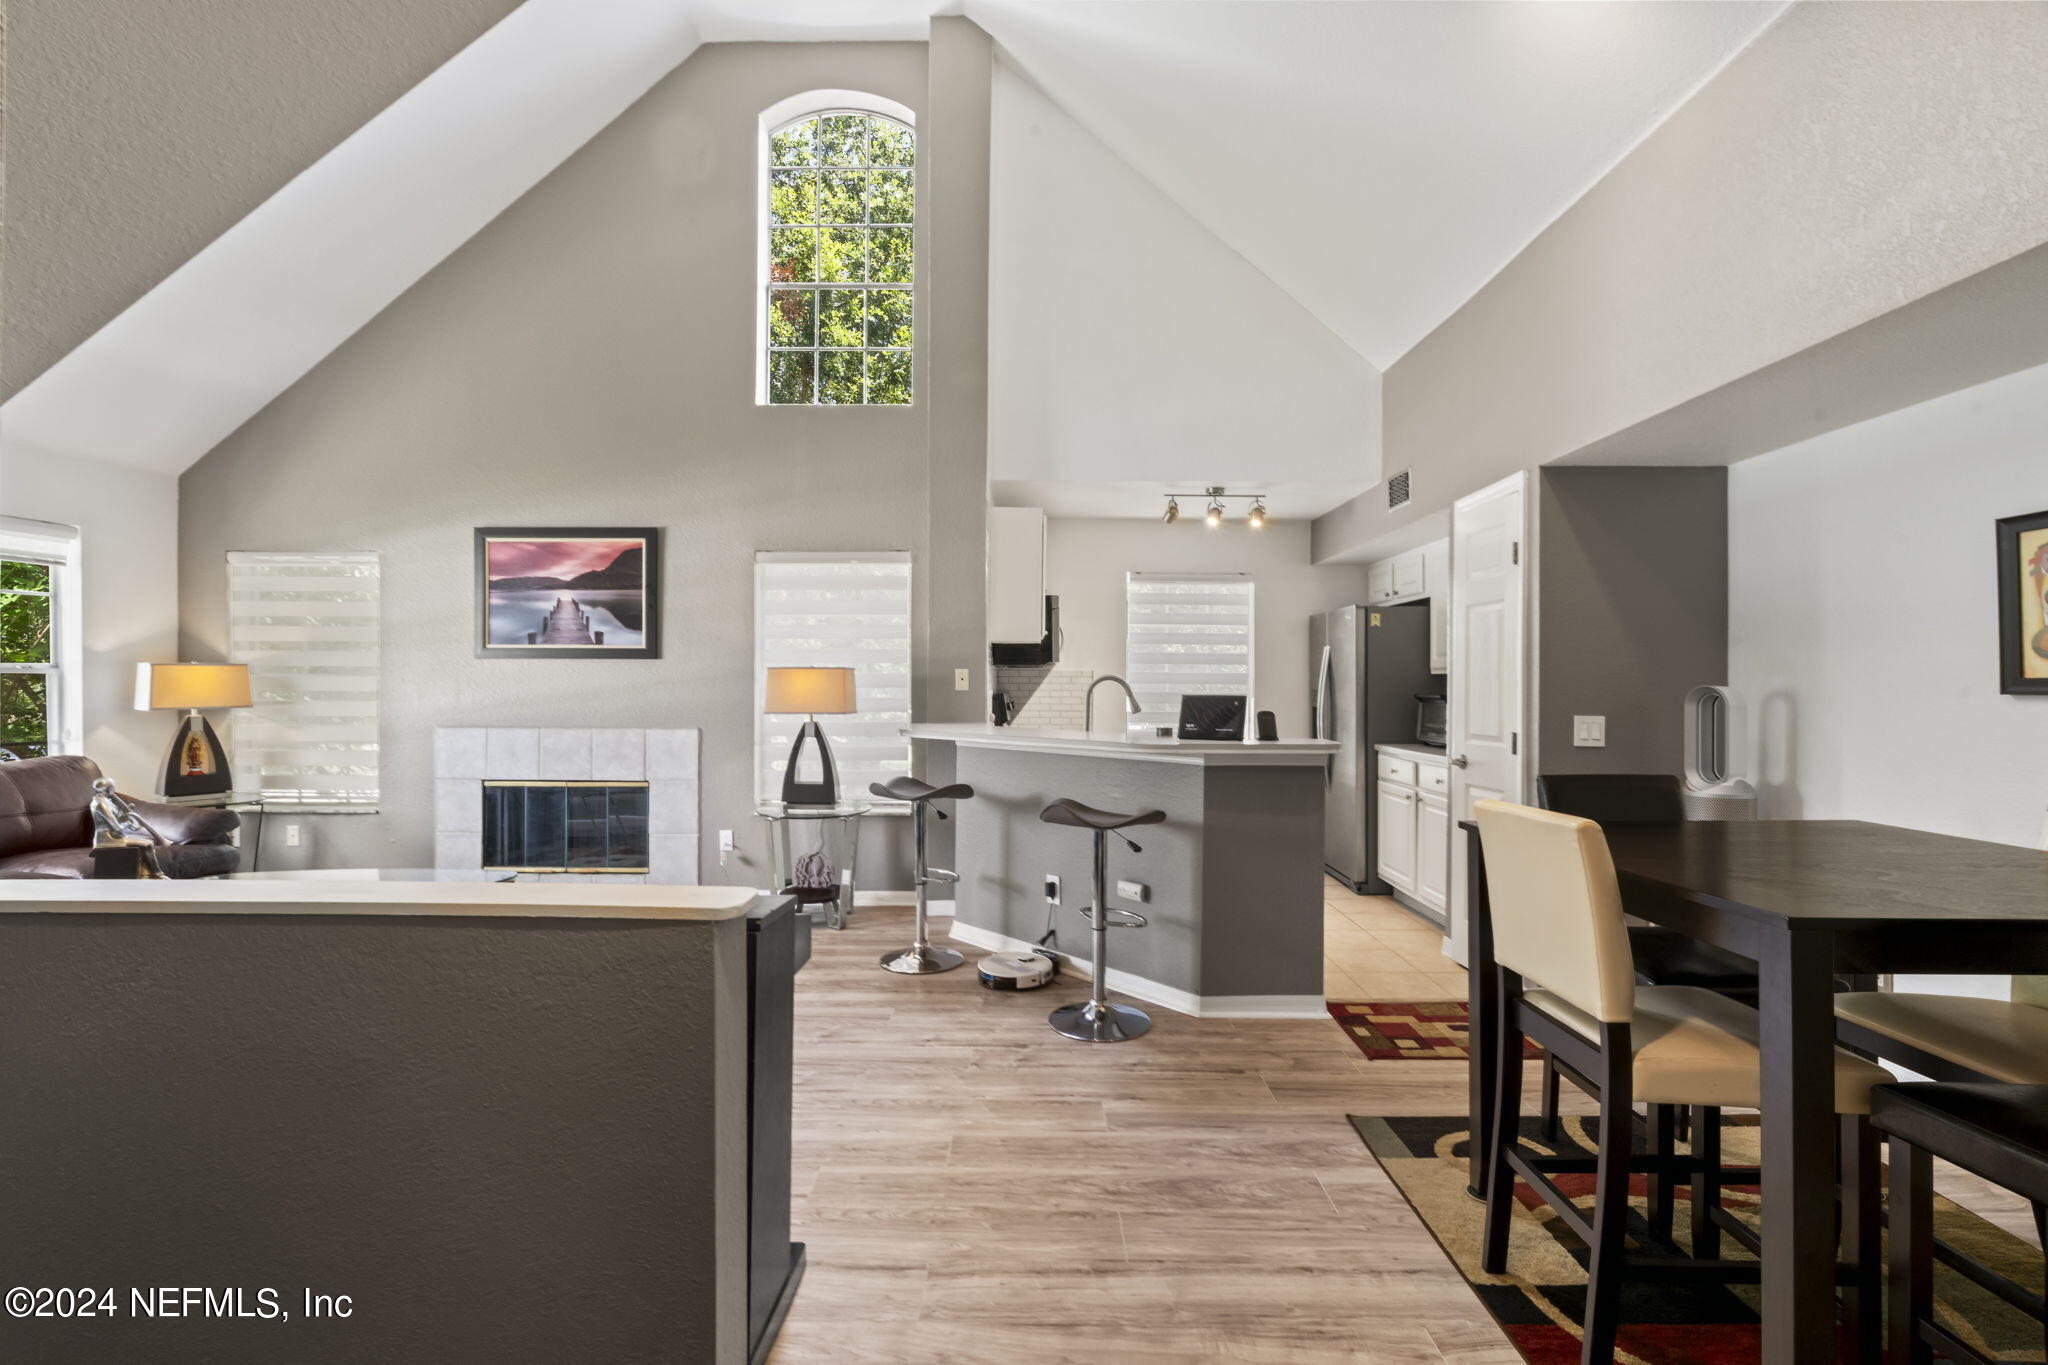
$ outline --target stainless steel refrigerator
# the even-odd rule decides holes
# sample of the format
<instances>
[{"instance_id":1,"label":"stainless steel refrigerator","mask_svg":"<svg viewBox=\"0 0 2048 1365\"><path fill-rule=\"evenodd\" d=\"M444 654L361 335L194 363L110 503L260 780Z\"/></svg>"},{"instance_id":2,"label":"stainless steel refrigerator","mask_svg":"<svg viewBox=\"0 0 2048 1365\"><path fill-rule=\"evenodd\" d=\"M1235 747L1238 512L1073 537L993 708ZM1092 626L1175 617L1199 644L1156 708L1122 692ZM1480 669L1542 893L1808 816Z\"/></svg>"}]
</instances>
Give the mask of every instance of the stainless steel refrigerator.
<instances>
[{"instance_id":1,"label":"stainless steel refrigerator","mask_svg":"<svg viewBox=\"0 0 2048 1365\"><path fill-rule=\"evenodd\" d=\"M1420 601L1389 608L1348 606L1310 617L1313 735L1339 742L1340 750L1326 761L1325 862L1327 872L1357 892L1386 895L1390 888L1379 878L1375 823L1376 743L1413 741L1418 694L1441 691L1441 685L1429 672L1428 602Z\"/></svg>"}]
</instances>

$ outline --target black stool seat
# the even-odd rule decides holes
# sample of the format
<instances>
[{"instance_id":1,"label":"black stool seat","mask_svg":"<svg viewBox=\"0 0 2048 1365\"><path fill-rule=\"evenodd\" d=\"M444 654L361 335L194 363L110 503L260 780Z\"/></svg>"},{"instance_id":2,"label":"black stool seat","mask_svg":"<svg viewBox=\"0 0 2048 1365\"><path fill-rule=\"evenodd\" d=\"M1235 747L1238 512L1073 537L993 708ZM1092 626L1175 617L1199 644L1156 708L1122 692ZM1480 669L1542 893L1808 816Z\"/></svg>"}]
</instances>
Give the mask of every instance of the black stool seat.
<instances>
[{"instance_id":1,"label":"black stool seat","mask_svg":"<svg viewBox=\"0 0 2048 1365\"><path fill-rule=\"evenodd\" d=\"M1942 1083L1881 1084L1871 1091L1873 1127L1961 1166L2038 1204L2048 1203L2048 1084Z\"/></svg>"},{"instance_id":2,"label":"black stool seat","mask_svg":"<svg viewBox=\"0 0 2048 1365\"><path fill-rule=\"evenodd\" d=\"M1165 812L1157 809L1131 814L1105 811L1062 797L1041 810L1041 822L1099 830L1111 830L1162 823L1167 819Z\"/></svg>"},{"instance_id":3,"label":"black stool seat","mask_svg":"<svg viewBox=\"0 0 2048 1365\"><path fill-rule=\"evenodd\" d=\"M975 791L970 785L959 783L938 787L908 776L899 776L884 782L871 783L870 790L872 794L888 799L911 802L972 798Z\"/></svg>"},{"instance_id":4,"label":"black stool seat","mask_svg":"<svg viewBox=\"0 0 2048 1365\"><path fill-rule=\"evenodd\" d=\"M1759 982L1757 965L1738 955L1716 948L1675 930L1646 926L1629 926L1628 935L1637 979L1645 984L1700 987L1755 1003Z\"/></svg>"}]
</instances>

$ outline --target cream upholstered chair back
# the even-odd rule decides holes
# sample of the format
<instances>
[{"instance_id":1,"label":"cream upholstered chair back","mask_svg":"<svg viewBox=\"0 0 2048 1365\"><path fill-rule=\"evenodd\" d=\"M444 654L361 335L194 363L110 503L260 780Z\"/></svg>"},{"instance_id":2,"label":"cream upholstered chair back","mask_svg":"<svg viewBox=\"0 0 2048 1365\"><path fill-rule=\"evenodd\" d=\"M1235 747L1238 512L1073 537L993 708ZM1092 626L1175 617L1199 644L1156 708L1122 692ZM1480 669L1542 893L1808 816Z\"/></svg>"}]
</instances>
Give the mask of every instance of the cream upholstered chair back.
<instances>
[{"instance_id":1,"label":"cream upholstered chair back","mask_svg":"<svg viewBox=\"0 0 2048 1365\"><path fill-rule=\"evenodd\" d=\"M1502 801L1480 800L1473 806L1482 841L1496 960L1522 976L1528 985L1550 991L1603 1023L1627 1023L1633 1016L1634 969L1616 875L1604 834L1592 820Z\"/></svg>"}]
</instances>

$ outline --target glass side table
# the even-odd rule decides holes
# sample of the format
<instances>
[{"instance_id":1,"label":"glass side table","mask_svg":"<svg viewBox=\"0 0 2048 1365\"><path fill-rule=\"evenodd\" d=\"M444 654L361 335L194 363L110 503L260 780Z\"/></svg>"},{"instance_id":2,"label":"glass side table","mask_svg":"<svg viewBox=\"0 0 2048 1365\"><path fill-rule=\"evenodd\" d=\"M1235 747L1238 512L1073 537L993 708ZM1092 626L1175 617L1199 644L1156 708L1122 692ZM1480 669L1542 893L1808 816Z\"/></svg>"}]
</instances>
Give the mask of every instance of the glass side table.
<instances>
[{"instance_id":1,"label":"glass side table","mask_svg":"<svg viewBox=\"0 0 2048 1365\"><path fill-rule=\"evenodd\" d=\"M847 926L854 900L860 818L872 809L871 803L844 800L834 805L792 805L779 801L758 802L756 813L770 824L773 870L782 891L797 897L800 913L820 912L826 927L841 931Z\"/></svg>"}]
</instances>

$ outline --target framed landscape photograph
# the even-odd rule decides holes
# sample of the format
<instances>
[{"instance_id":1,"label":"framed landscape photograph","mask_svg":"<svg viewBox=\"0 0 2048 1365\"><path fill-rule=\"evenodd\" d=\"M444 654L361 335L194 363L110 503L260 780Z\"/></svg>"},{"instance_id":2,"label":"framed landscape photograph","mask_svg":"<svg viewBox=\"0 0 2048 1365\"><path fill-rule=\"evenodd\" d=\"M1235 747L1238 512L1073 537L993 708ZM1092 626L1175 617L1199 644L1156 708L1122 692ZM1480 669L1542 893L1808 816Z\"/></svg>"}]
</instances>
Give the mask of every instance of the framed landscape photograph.
<instances>
[{"instance_id":1,"label":"framed landscape photograph","mask_svg":"<svg viewBox=\"0 0 2048 1365\"><path fill-rule=\"evenodd\" d=\"M2048 510L2027 515L2004 518L1997 522L2001 690L2005 694L2048 694Z\"/></svg>"},{"instance_id":2,"label":"framed landscape photograph","mask_svg":"<svg viewBox=\"0 0 2048 1365\"><path fill-rule=\"evenodd\" d=\"M660 658L660 532L658 528L562 528L490 527L475 529L476 653L477 657Z\"/></svg>"}]
</instances>

